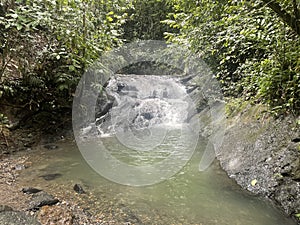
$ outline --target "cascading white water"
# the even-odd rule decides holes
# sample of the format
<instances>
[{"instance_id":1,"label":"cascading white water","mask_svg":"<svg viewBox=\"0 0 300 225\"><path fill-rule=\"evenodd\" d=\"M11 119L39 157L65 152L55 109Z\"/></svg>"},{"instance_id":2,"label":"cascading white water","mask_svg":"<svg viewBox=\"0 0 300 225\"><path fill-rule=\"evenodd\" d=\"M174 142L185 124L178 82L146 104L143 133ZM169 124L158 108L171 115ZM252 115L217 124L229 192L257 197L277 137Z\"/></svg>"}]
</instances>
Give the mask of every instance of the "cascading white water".
<instances>
[{"instance_id":1,"label":"cascading white water","mask_svg":"<svg viewBox=\"0 0 300 225\"><path fill-rule=\"evenodd\" d=\"M111 79L106 89L107 93L115 98L115 102L114 106L110 111L112 126L108 128L105 123L99 126L100 133L107 135L108 133L113 134L117 132L139 131L141 132L146 129L153 129L164 126L169 127L177 127L182 125L187 122L189 105L186 99L187 95L185 87L174 79L164 76L120 75Z\"/></svg>"},{"instance_id":2,"label":"cascading white water","mask_svg":"<svg viewBox=\"0 0 300 225\"><path fill-rule=\"evenodd\" d=\"M100 136L95 136L90 133L86 133L86 138L84 142L79 142L80 147L87 162L101 175L115 182L128 185L139 186L154 184L171 177L178 172L189 160L192 156L198 142L199 134L199 127L198 120L191 116L196 114L194 104L186 91L186 88L177 80L169 76L137 75L117 75L110 78L109 82L105 89L107 97L114 100L112 106L105 114L99 113L100 117L96 119L96 127Z\"/></svg>"}]
</instances>

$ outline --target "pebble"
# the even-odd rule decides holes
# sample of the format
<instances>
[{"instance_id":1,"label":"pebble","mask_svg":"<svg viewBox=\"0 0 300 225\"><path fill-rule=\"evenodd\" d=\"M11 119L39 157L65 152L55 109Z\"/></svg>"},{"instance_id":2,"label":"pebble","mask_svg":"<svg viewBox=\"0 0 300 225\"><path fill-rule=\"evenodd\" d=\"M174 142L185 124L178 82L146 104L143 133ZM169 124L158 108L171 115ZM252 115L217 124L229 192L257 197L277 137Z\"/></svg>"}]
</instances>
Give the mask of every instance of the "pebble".
<instances>
[{"instance_id":1,"label":"pebble","mask_svg":"<svg viewBox=\"0 0 300 225\"><path fill-rule=\"evenodd\" d=\"M85 192L81 185L79 184L75 184L73 188L74 190L75 191L80 194L84 194Z\"/></svg>"},{"instance_id":2,"label":"pebble","mask_svg":"<svg viewBox=\"0 0 300 225\"><path fill-rule=\"evenodd\" d=\"M25 165L21 164L17 164L16 166L15 164L15 170L20 171L20 170L24 170L25 169Z\"/></svg>"}]
</instances>

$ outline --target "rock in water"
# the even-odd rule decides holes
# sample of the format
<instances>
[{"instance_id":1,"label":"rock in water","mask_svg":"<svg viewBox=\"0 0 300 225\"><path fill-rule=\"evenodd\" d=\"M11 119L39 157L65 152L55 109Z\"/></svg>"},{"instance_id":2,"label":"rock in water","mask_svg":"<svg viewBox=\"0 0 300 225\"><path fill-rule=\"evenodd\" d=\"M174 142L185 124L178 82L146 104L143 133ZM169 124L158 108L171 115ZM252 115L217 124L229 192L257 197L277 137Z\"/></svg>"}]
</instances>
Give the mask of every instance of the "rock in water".
<instances>
[{"instance_id":1,"label":"rock in water","mask_svg":"<svg viewBox=\"0 0 300 225\"><path fill-rule=\"evenodd\" d=\"M44 148L48 149L49 150L54 150L60 148L56 145L52 144L47 144L43 146L45 147Z\"/></svg>"},{"instance_id":2,"label":"rock in water","mask_svg":"<svg viewBox=\"0 0 300 225\"><path fill-rule=\"evenodd\" d=\"M53 205L59 202L59 200L55 198L51 195L43 191L37 193L32 195L32 198L30 204L30 209L33 210L37 210L41 207L47 205Z\"/></svg>"},{"instance_id":3,"label":"rock in water","mask_svg":"<svg viewBox=\"0 0 300 225\"><path fill-rule=\"evenodd\" d=\"M79 184L75 184L73 188L74 190L75 191L80 194L84 194L85 192L81 185Z\"/></svg>"},{"instance_id":4,"label":"rock in water","mask_svg":"<svg viewBox=\"0 0 300 225\"><path fill-rule=\"evenodd\" d=\"M53 180L57 178L62 176L63 175L59 173L56 173L52 174L48 174L39 176L41 177L45 180L48 181Z\"/></svg>"},{"instance_id":5,"label":"rock in water","mask_svg":"<svg viewBox=\"0 0 300 225\"><path fill-rule=\"evenodd\" d=\"M22 192L28 194L32 194L37 193L41 191L43 190L41 190L36 188L30 187L25 187L27 188L22 188Z\"/></svg>"}]
</instances>

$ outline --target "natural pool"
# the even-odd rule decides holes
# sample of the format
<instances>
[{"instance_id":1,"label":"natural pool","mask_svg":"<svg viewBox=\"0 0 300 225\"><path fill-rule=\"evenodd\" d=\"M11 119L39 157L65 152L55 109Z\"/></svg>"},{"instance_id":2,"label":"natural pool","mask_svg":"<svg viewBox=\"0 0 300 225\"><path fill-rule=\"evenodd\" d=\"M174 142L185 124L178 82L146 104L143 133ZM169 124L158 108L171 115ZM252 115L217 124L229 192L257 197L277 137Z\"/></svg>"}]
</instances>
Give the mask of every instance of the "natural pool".
<instances>
[{"instance_id":1,"label":"natural pool","mask_svg":"<svg viewBox=\"0 0 300 225\"><path fill-rule=\"evenodd\" d=\"M125 224L129 221L133 222L128 224L191 224L214 225L287 225L297 224L292 219L288 218L279 210L267 201L240 189L238 185L225 174L216 161L206 172L199 172L198 165L203 150L200 142L191 160L179 173L167 180L151 186L141 187L124 186L110 181L100 176L89 167L82 157L74 141L62 141L57 143L58 149L50 150L43 148L20 154L26 154L33 163L28 169L22 171L19 182L25 186L33 186L42 188L54 193L63 189L72 190L74 183L80 183L93 198L86 198L85 204L91 213L109 213L111 217L116 217L116 224ZM40 176L47 174L57 174L62 174L57 179L46 181ZM105 141L113 146L114 138Z\"/></svg>"}]
</instances>

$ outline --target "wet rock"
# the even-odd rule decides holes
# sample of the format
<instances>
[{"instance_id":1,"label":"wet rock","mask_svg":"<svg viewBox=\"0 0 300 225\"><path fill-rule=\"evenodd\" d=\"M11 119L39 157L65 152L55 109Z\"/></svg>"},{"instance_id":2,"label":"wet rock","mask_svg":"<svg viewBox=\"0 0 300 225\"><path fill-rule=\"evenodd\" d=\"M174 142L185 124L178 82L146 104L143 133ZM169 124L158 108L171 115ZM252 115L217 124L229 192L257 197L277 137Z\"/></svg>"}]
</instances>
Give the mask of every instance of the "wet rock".
<instances>
[{"instance_id":1,"label":"wet rock","mask_svg":"<svg viewBox=\"0 0 300 225\"><path fill-rule=\"evenodd\" d=\"M147 120L151 120L153 117L154 119L154 117L153 113L147 112L143 113L140 115L142 116Z\"/></svg>"},{"instance_id":2,"label":"wet rock","mask_svg":"<svg viewBox=\"0 0 300 225\"><path fill-rule=\"evenodd\" d=\"M24 212L5 211L4 212L0 212L0 224L3 225L40 225L40 224L36 219L31 216L26 215Z\"/></svg>"},{"instance_id":3,"label":"wet rock","mask_svg":"<svg viewBox=\"0 0 300 225\"><path fill-rule=\"evenodd\" d=\"M187 87L187 93L189 94L196 90L196 89L200 87L196 85L192 85L194 86Z\"/></svg>"},{"instance_id":4,"label":"wet rock","mask_svg":"<svg viewBox=\"0 0 300 225\"><path fill-rule=\"evenodd\" d=\"M120 204L118 208L119 208L122 213L122 215L125 222L126 220L126 224L143 224L141 220L137 214L136 214L131 210L123 204Z\"/></svg>"},{"instance_id":5,"label":"wet rock","mask_svg":"<svg viewBox=\"0 0 300 225\"><path fill-rule=\"evenodd\" d=\"M184 84L186 84L187 83L195 77L195 75L189 75L187 76L186 76L180 79L180 82Z\"/></svg>"},{"instance_id":6,"label":"wet rock","mask_svg":"<svg viewBox=\"0 0 300 225\"><path fill-rule=\"evenodd\" d=\"M293 138L292 141L293 142L297 143L300 142L300 137L295 137L297 138Z\"/></svg>"},{"instance_id":7,"label":"wet rock","mask_svg":"<svg viewBox=\"0 0 300 225\"><path fill-rule=\"evenodd\" d=\"M54 150L59 148L57 145L53 144L47 144L43 146L45 148L49 150Z\"/></svg>"},{"instance_id":8,"label":"wet rock","mask_svg":"<svg viewBox=\"0 0 300 225\"><path fill-rule=\"evenodd\" d=\"M288 214L295 214L299 212L300 204L300 187L299 185L295 185L295 183L289 179L284 179L280 185L279 185L277 190L274 193L273 197L284 209Z\"/></svg>"},{"instance_id":9,"label":"wet rock","mask_svg":"<svg viewBox=\"0 0 300 225\"><path fill-rule=\"evenodd\" d=\"M27 188L22 188L22 192L28 194L32 194L37 193L41 191L43 190L41 190L36 188L30 187L25 187Z\"/></svg>"},{"instance_id":10,"label":"wet rock","mask_svg":"<svg viewBox=\"0 0 300 225\"><path fill-rule=\"evenodd\" d=\"M62 176L63 175L59 173L56 173L52 174L48 174L39 176L41 177L45 180L48 181L56 179Z\"/></svg>"},{"instance_id":11,"label":"wet rock","mask_svg":"<svg viewBox=\"0 0 300 225\"><path fill-rule=\"evenodd\" d=\"M217 155L223 169L227 172L229 176L235 179L240 186L256 194L269 198L283 209L288 214L292 216L300 212L300 152L296 140L291 141L291 137L295 137L298 132L288 123L288 119L278 120L272 119L262 121L258 121L256 117L245 112L233 119L225 134L223 144ZM254 179L258 179L254 186L253 184Z\"/></svg>"},{"instance_id":12,"label":"wet rock","mask_svg":"<svg viewBox=\"0 0 300 225\"><path fill-rule=\"evenodd\" d=\"M115 100L114 96L110 95L105 91L104 91L102 95L98 97L95 112L96 110L96 118L99 118L103 116L108 113L108 112L112 107Z\"/></svg>"},{"instance_id":13,"label":"wet rock","mask_svg":"<svg viewBox=\"0 0 300 225\"><path fill-rule=\"evenodd\" d=\"M29 205L31 210L37 210L41 207L47 205L54 205L59 202L59 200L55 198L51 195L43 191L36 193L32 195L32 198Z\"/></svg>"},{"instance_id":14,"label":"wet rock","mask_svg":"<svg viewBox=\"0 0 300 225\"><path fill-rule=\"evenodd\" d=\"M84 194L85 192L81 185L79 184L75 184L73 188L75 192L79 193L80 194Z\"/></svg>"},{"instance_id":15,"label":"wet rock","mask_svg":"<svg viewBox=\"0 0 300 225\"><path fill-rule=\"evenodd\" d=\"M120 83L118 83L117 86L117 93L121 92L122 89L125 88L126 84Z\"/></svg>"}]
</instances>

